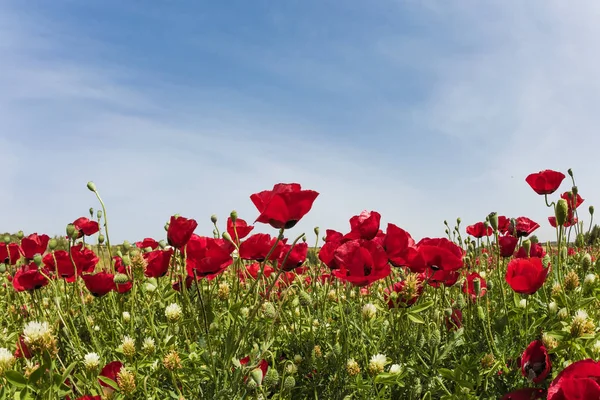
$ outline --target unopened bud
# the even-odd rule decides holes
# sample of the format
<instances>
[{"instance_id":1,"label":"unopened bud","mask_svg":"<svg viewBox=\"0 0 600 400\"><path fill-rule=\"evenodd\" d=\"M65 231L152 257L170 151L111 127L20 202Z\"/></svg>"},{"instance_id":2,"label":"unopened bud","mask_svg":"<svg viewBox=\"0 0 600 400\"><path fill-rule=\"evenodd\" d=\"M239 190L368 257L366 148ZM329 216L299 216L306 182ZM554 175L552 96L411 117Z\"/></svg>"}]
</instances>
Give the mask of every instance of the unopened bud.
<instances>
[{"instance_id":1,"label":"unopened bud","mask_svg":"<svg viewBox=\"0 0 600 400\"><path fill-rule=\"evenodd\" d=\"M478 306L477 309L478 316L481 320L485 320L485 314L482 306Z\"/></svg>"},{"instance_id":2,"label":"unopened bud","mask_svg":"<svg viewBox=\"0 0 600 400\"><path fill-rule=\"evenodd\" d=\"M524 250L527 257L529 257L531 248L531 241L529 240L525 240L522 242L522 246Z\"/></svg>"},{"instance_id":3,"label":"unopened bud","mask_svg":"<svg viewBox=\"0 0 600 400\"><path fill-rule=\"evenodd\" d=\"M480 297L481 293L481 283L480 279L476 278L473 281L473 285L475 293L478 296L476 297Z\"/></svg>"},{"instance_id":4,"label":"unopened bud","mask_svg":"<svg viewBox=\"0 0 600 400\"><path fill-rule=\"evenodd\" d=\"M130 242L126 240L125 240L122 245L124 250L127 251L129 251L131 248L132 247Z\"/></svg>"},{"instance_id":5,"label":"unopened bud","mask_svg":"<svg viewBox=\"0 0 600 400\"><path fill-rule=\"evenodd\" d=\"M74 225L72 224L68 224L66 227L66 233L69 238L72 238L76 231L76 229Z\"/></svg>"},{"instance_id":6,"label":"unopened bud","mask_svg":"<svg viewBox=\"0 0 600 400\"><path fill-rule=\"evenodd\" d=\"M568 171L567 170L569 176L573 177L573 173L571 168L569 168Z\"/></svg>"},{"instance_id":7,"label":"unopened bud","mask_svg":"<svg viewBox=\"0 0 600 400\"><path fill-rule=\"evenodd\" d=\"M167 245L166 241L162 240L158 242L159 246L161 249L165 249Z\"/></svg>"},{"instance_id":8,"label":"unopened bud","mask_svg":"<svg viewBox=\"0 0 600 400\"><path fill-rule=\"evenodd\" d=\"M95 192L97 191L96 185L91 181L87 183L87 187L90 191Z\"/></svg>"},{"instance_id":9,"label":"unopened bud","mask_svg":"<svg viewBox=\"0 0 600 400\"><path fill-rule=\"evenodd\" d=\"M217 215L213 214L210 218L212 223L215 224L217 223Z\"/></svg>"},{"instance_id":10,"label":"unopened bud","mask_svg":"<svg viewBox=\"0 0 600 400\"><path fill-rule=\"evenodd\" d=\"M40 267L42 264L42 260L43 260L41 255L39 254L35 254L33 258L34 263L35 261L36 266Z\"/></svg>"},{"instance_id":11,"label":"unopened bud","mask_svg":"<svg viewBox=\"0 0 600 400\"><path fill-rule=\"evenodd\" d=\"M116 255L117 253L117 256L122 258L123 256L123 252L122 254L121 250L117 250Z\"/></svg>"},{"instance_id":12,"label":"unopened bud","mask_svg":"<svg viewBox=\"0 0 600 400\"><path fill-rule=\"evenodd\" d=\"M233 243L234 243L232 239L230 234L226 231L222 233L222 238L227 241Z\"/></svg>"},{"instance_id":13,"label":"unopened bud","mask_svg":"<svg viewBox=\"0 0 600 400\"><path fill-rule=\"evenodd\" d=\"M101 219L103 215L103 214L102 210L98 210L96 214L97 215L97 219Z\"/></svg>"},{"instance_id":14,"label":"unopened bud","mask_svg":"<svg viewBox=\"0 0 600 400\"><path fill-rule=\"evenodd\" d=\"M566 221L567 221L568 213L568 205L567 201L561 198L561 199L557 201L555 212L556 222L557 226L563 226Z\"/></svg>"},{"instance_id":15,"label":"unopened bud","mask_svg":"<svg viewBox=\"0 0 600 400\"><path fill-rule=\"evenodd\" d=\"M305 236L303 236L302 239L302 240L305 244L307 240Z\"/></svg>"},{"instance_id":16,"label":"unopened bud","mask_svg":"<svg viewBox=\"0 0 600 400\"><path fill-rule=\"evenodd\" d=\"M498 216L497 212L493 212L488 215L488 217L490 225L494 231L497 231L498 227Z\"/></svg>"},{"instance_id":17,"label":"unopened bud","mask_svg":"<svg viewBox=\"0 0 600 400\"><path fill-rule=\"evenodd\" d=\"M130 281L127 275L122 273L117 273L116 275L115 273L113 280L115 284L124 284Z\"/></svg>"},{"instance_id":18,"label":"unopened bud","mask_svg":"<svg viewBox=\"0 0 600 400\"><path fill-rule=\"evenodd\" d=\"M167 231L168 231L169 227L169 223L166 223L164 226L164 230Z\"/></svg>"},{"instance_id":19,"label":"unopened bud","mask_svg":"<svg viewBox=\"0 0 600 400\"><path fill-rule=\"evenodd\" d=\"M231 210L230 217L231 221L234 223L236 222L238 218L238 214L237 211L233 210L232 212Z\"/></svg>"},{"instance_id":20,"label":"unopened bud","mask_svg":"<svg viewBox=\"0 0 600 400\"><path fill-rule=\"evenodd\" d=\"M589 212L592 216L594 213L594 206L589 206Z\"/></svg>"},{"instance_id":21,"label":"unopened bud","mask_svg":"<svg viewBox=\"0 0 600 400\"><path fill-rule=\"evenodd\" d=\"M94 210L91 206L89 210L90 216L90 218L93 218L94 212Z\"/></svg>"},{"instance_id":22,"label":"unopened bud","mask_svg":"<svg viewBox=\"0 0 600 400\"><path fill-rule=\"evenodd\" d=\"M19 240L23 239L24 235L23 231L21 230L17 232L17 237Z\"/></svg>"},{"instance_id":23,"label":"unopened bud","mask_svg":"<svg viewBox=\"0 0 600 400\"><path fill-rule=\"evenodd\" d=\"M57 248L58 244L57 240L53 238L54 239L50 239L48 243L48 246L51 251L53 251Z\"/></svg>"},{"instance_id":24,"label":"unopened bud","mask_svg":"<svg viewBox=\"0 0 600 400\"><path fill-rule=\"evenodd\" d=\"M105 236L103 234L99 234L98 237L98 242L99 244L103 244L105 240Z\"/></svg>"},{"instance_id":25,"label":"unopened bud","mask_svg":"<svg viewBox=\"0 0 600 400\"><path fill-rule=\"evenodd\" d=\"M459 224L460 226L461 220L461 219L459 216L456 221L458 226Z\"/></svg>"},{"instance_id":26,"label":"unopened bud","mask_svg":"<svg viewBox=\"0 0 600 400\"><path fill-rule=\"evenodd\" d=\"M129 255L126 254L121 257L124 265L126 266L130 266L131 264L131 260L129 256Z\"/></svg>"},{"instance_id":27,"label":"unopened bud","mask_svg":"<svg viewBox=\"0 0 600 400\"><path fill-rule=\"evenodd\" d=\"M9 243L11 242L11 239L9 235L5 235L3 238L3 242L8 244Z\"/></svg>"},{"instance_id":28,"label":"unopened bud","mask_svg":"<svg viewBox=\"0 0 600 400\"><path fill-rule=\"evenodd\" d=\"M250 376L258 386L259 385L262 383L263 376L263 373L261 369L259 368L255 368L250 372Z\"/></svg>"}]
</instances>

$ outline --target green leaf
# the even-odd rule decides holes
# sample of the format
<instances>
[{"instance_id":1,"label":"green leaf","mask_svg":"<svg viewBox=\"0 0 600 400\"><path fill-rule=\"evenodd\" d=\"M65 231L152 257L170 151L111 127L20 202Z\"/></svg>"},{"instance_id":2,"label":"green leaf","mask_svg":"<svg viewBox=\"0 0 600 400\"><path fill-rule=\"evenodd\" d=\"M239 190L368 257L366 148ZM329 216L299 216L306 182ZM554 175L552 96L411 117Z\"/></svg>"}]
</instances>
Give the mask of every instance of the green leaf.
<instances>
[{"instance_id":1,"label":"green leaf","mask_svg":"<svg viewBox=\"0 0 600 400\"><path fill-rule=\"evenodd\" d=\"M36 383L42 376L44 372L44 368L40 368L42 367L38 368L29 376L28 383L28 385L31 385Z\"/></svg>"},{"instance_id":2,"label":"green leaf","mask_svg":"<svg viewBox=\"0 0 600 400\"><path fill-rule=\"evenodd\" d=\"M119 388L116 382L104 376L98 376L98 379L104 383L108 385L113 389L117 391L119 390Z\"/></svg>"},{"instance_id":3,"label":"green leaf","mask_svg":"<svg viewBox=\"0 0 600 400\"><path fill-rule=\"evenodd\" d=\"M70 364L63 373L61 383L65 382L77 364L78 363L74 362Z\"/></svg>"},{"instance_id":4,"label":"green leaf","mask_svg":"<svg viewBox=\"0 0 600 400\"><path fill-rule=\"evenodd\" d=\"M424 303L422 303L411 308L410 311L412 313L419 313L428 309L434 305L434 302L430 300Z\"/></svg>"},{"instance_id":5,"label":"green leaf","mask_svg":"<svg viewBox=\"0 0 600 400\"><path fill-rule=\"evenodd\" d=\"M14 386L18 388L24 388L26 387L28 382L24 375L18 372L13 370L10 370L5 372L5 378Z\"/></svg>"},{"instance_id":6,"label":"green leaf","mask_svg":"<svg viewBox=\"0 0 600 400\"><path fill-rule=\"evenodd\" d=\"M416 315L412 314L412 312L408 312L407 315L409 319L415 323L422 324L426 323L425 322L421 317Z\"/></svg>"}]
</instances>

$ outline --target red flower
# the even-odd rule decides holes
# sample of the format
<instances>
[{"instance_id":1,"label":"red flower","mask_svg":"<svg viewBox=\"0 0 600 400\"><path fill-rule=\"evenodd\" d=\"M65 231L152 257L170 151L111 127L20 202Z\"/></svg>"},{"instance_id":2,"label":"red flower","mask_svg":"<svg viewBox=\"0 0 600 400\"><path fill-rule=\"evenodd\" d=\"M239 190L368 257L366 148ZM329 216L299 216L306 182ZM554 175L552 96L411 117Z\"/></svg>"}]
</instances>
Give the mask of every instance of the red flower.
<instances>
[{"instance_id":1,"label":"red flower","mask_svg":"<svg viewBox=\"0 0 600 400\"><path fill-rule=\"evenodd\" d=\"M301 190L301 185L296 183L286 184L281 183L274 185L273 190L268 190L253 194L249 197L258 210L260 214L255 222L259 222L268 224L277 229L287 229L291 228L305 215L309 212L319 193L311 190Z\"/></svg>"},{"instance_id":2,"label":"red flower","mask_svg":"<svg viewBox=\"0 0 600 400\"><path fill-rule=\"evenodd\" d=\"M415 242L409 233L396 225L389 223L386 230L386 234L383 242L383 246L388 256L390 262L393 266L398 267L408 266L417 254L417 250Z\"/></svg>"},{"instance_id":3,"label":"red flower","mask_svg":"<svg viewBox=\"0 0 600 400\"><path fill-rule=\"evenodd\" d=\"M171 216L167 232L167 238L169 245L179 249L187 244L191 237L198 224L194 219L189 219L182 217Z\"/></svg>"},{"instance_id":4,"label":"red flower","mask_svg":"<svg viewBox=\"0 0 600 400\"><path fill-rule=\"evenodd\" d=\"M537 194L543 195L552 194L558 189L565 177L563 173L557 171L549 170L544 170L537 173L532 173L526 177L526 181Z\"/></svg>"},{"instance_id":5,"label":"red flower","mask_svg":"<svg viewBox=\"0 0 600 400\"><path fill-rule=\"evenodd\" d=\"M510 219L505 216L499 216L498 219L498 230L501 234L505 235L504 234L508 233L510 226Z\"/></svg>"},{"instance_id":6,"label":"red flower","mask_svg":"<svg viewBox=\"0 0 600 400\"><path fill-rule=\"evenodd\" d=\"M445 238L438 238L434 239L428 238L423 238L417 245L417 251L416 255L410 263L409 268L414 272L424 272L428 269L436 270L440 269L450 271L455 271L459 269L463 266L463 261L464 251L456 244Z\"/></svg>"},{"instance_id":7,"label":"red flower","mask_svg":"<svg viewBox=\"0 0 600 400\"><path fill-rule=\"evenodd\" d=\"M263 381L268 369L269 365L267 361L263 359L259 362L259 364L254 368L259 368L262 372ZM243 367L244 366L248 364L250 360L250 356L247 356L241 359L240 358L240 363ZM246 381L249 377L245 377L244 381Z\"/></svg>"},{"instance_id":8,"label":"red flower","mask_svg":"<svg viewBox=\"0 0 600 400\"><path fill-rule=\"evenodd\" d=\"M483 222L478 222L478 223L466 227L466 233L476 238L481 238L485 236L489 236L492 235L493 231L492 227L488 226L487 228Z\"/></svg>"},{"instance_id":9,"label":"red flower","mask_svg":"<svg viewBox=\"0 0 600 400\"><path fill-rule=\"evenodd\" d=\"M20 335L17 341L16 345L16 349L14 353L14 357L17 358L22 358L31 359L33 355L32 355L30 350L25 342L23 335Z\"/></svg>"},{"instance_id":10,"label":"red flower","mask_svg":"<svg viewBox=\"0 0 600 400\"><path fill-rule=\"evenodd\" d=\"M252 278L257 279L258 277L259 271L260 273L261 264L257 262L255 262L250 265L245 267L245 271L241 271L240 274L245 278L249 274ZM264 267L263 271L263 275L266 279L267 278L274 272L273 268L268 265L265 264Z\"/></svg>"},{"instance_id":11,"label":"red flower","mask_svg":"<svg viewBox=\"0 0 600 400\"><path fill-rule=\"evenodd\" d=\"M15 265L20 258L21 257L19 245L15 243L10 243L8 244L4 243L0 243L0 263L2 263L11 265Z\"/></svg>"},{"instance_id":12,"label":"red flower","mask_svg":"<svg viewBox=\"0 0 600 400\"><path fill-rule=\"evenodd\" d=\"M521 369L522 375L533 381L533 383L539 383L547 377L550 371L551 367L550 357L544 345L539 339L535 341L531 342L524 352L521 357Z\"/></svg>"},{"instance_id":13,"label":"red flower","mask_svg":"<svg viewBox=\"0 0 600 400\"><path fill-rule=\"evenodd\" d=\"M510 257L514 254L515 249L518 243L518 238L511 235L506 235L498 237L498 243L500 250L500 255L505 258Z\"/></svg>"},{"instance_id":14,"label":"red flower","mask_svg":"<svg viewBox=\"0 0 600 400\"><path fill-rule=\"evenodd\" d=\"M450 317L446 316L445 317L445 323L447 330L452 330L459 329L462 325L462 313L461 309L453 308Z\"/></svg>"},{"instance_id":15,"label":"red flower","mask_svg":"<svg viewBox=\"0 0 600 400\"><path fill-rule=\"evenodd\" d=\"M272 237L268 234L259 233L251 236L243 242L241 244L239 248L239 257L245 260L251 260L263 262L273 247L276 246L269 257L269 260L276 260L281 252L282 247L285 245L286 239L277 241L277 238Z\"/></svg>"},{"instance_id":16,"label":"red flower","mask_svg":"<svg viewBox=\"0 0 600 400\"><path fill-rule=\"evenodd\" d=\"M279 268L285 271L290 271L301 266L305 261L307 256L308 250L308 244L304 242L302 243L296 244L293 248L289 245L283 245L278 261ZM290 253L283 266L283 262L288 252Z\"/></svg>"},{"instance_id":17,"label":"red flower","mask_svg":"<svg viewBox=\"0 0 600 400\"><path fill-rule=\"evenodd\" d=\"M234 224L229 216L227 220L227 231L234 242L239 244L240 240L246 237L254 228L254 226L248 226L245 220L238 218Z\"/></svg>"},{"instance_id":18,"label":"red flower","mask_svg":"<svg viewBox=\"0 0 600 400\"><path fill-rule=\"evenodd\" d=\"M532 243L529 251L529 255L527 255L524 247L521 247L515 255L515 258L522 258L535 257L542 258L544 257L546 253L543 247L543 246L538 243Z\"/></svg>"},{"instance_id":19,"label":"red flower","mask_svg":"<svg viewBox=\"0 0 600 400\"><path fill-rule=\"evenodd\" d=\"M384 301L387 302L389 308L402 307L409 307L413 305L417 302L423 291L423 276L418 274L416 282L416 290L411 289L407 291L407 281L405 280L395 283L390 287L384 289ZM398 298L394 299L392 296L392 293L396 293Z\"/></svg>"},{"instance_id":20,"label":"red flower","mask_svg":"<svg viewBox=\"0 0 600 400\"><path fill-rule=\"evenodd\" d=\"M114 281L114 275L109 273L103 272L99 272L95 274L91 274L81 275L87 289L89 290L91 294L97 297L101 297L113 290L117 290Z\"/></svg>"},{"instance_id":21,"label":"red flower","mask_svg":"<svg viewBox=\"0 0 600 400\"><path fill-rule=\"evenodd\" d=\"M193 276L195 270L198 277L202 277L219 274L234 262L230 254L233 250L233 245L229 242L223 239L217 239L193 235L185 246L186 265L189 276Z\"/></svg>"},{"instance_id":22,"label":"red flower","mask_svg":"<svg viewBox=\"0 0 600 400\"><path fill-rule=\"evenodd\" d=\"M573 213L571 212L570 212L567 219L563 225L566 228L577 224L578 222L577 218L575 218ZM555 228L557 227L556 218L555 216L551 216L547 218L551 226Z\"/></svg>"},{"instance_id":23,"label":"red flower","mask_svg":"<svg viewBox=\"0 0 600 400\"><path fill-rule=\"evenodd\" d=\"M99 395L91 396L93 395L85 395L83 396L78 398L77 400L101 400L101 396Z\"/></svg>"},{"instance_id":24,"label":"red flower","mask_svg":"<svg viewBox=\"0 0 600 400\"><path fill-rule=\"evenodd\" d=\"M548 390L548 400L564 400L587 399L600 399L600 363L590 359L586 359L575 362L564 369L558 375L552 382Z\"/></svg>"},{"instance_id":25,"label":"red flower","mask_svg":"<svg viewBox=\"0 0 600 400\"><path fill-rule=\"evenodd\" d=\"M487 285L485 280L478 273L474 272L467 276L465 281L463 284L462 289L463 293L468 294L473 301L474 301L479 297L483 297L487 290ZM474 282L475 279L478 279L480 283L480 291L479 296L476 292Z\"/></svg>"},{"instance_id":26,"label":"red flower","mask_svg":"<svg viewBox=\"0 0 600 400\"><path fill-rule=\"evenodd\" d=\"M44 268L38 271L38 267L33 262L28 265L26 265L19 269L15 274L12 281L13 287L17 292L25 291L26 290L30 291L38 289L47 285L48 281L49 271Z\"/></svg>"},{"instance_id":27,"label":"red flower","mask_svg":"<svg viewBox=\"0 0 600 400\"><path fill-rule=\"evenodd\" d=\"M84 236L90 236L98 232L99 232L99 226L98 222L90 220L84 217L82 217L75 220L73 224L78 232L78 239Z\"/></svg>"},{"instance_id":28,"label":"red flower","mask_svg":"<svg viewBox=\"0 0 600 400\"><path fill-rule=\"evenodd\" d=\"M352 240L341 245L336 249L334 257L341 268L333 270L332 274L339 279L349 282L356 286L364 286L378 280L386 277L392 272L385 252L382 247L373 241L357 240Z\"/></svg>"},{"instance_id":29,"label":"red flower","mask_svg":"<svg viewBox=\"0 0 600 400\"><path fill-rule=\"evenodd\" d=\"M146 269L144 273L146 277L152 277L156 278L164 276L167 272L169 267L170 260L173 254L173 249L166 250L156 250L142 254L147 263Z\"/></svg>"},{"instance_id":30,"label":"red flower","mask_svg":"<svg viewBox=\"0 0 600 400\"><path fill-rule=\"evenodd\" d=\"M351 232L344 236L344 239L349 240L361 239L368 240L375 238L379 230L381 216L378 212L372 211L370 212L365 210L360 215L354 216L350 219Z\"/></svg>"},{"instance_id":31,"label":"red flower","mask_svg":"<svg viewBox=\"0 0 600 400\"><path fill-rule=\"evenodd\" d=\"M343 240L343 236L341 233L334 230L330 230L326 230L325 244L320 249L318 254L318 258L327 266L331 269L339 269L340 267L335 259L334 255L337 248L342 244Z\"/></svg>"},{"instance_id":32,"label":"red flower","mask_svg":"<svg viewBox=\"0 0 600 400\"><path fill-rule=\"evenodd\" d=\"M517 237L527 237L538 228L541 226L539 224L526 217L518 217L515 221L514 229Z\"/></svg>"},{"instance_id":33,"label":"red flower","mask_svg":"<svg viewBox=\"0 0 600 400\"><path fill-rule=\"evenodd\" d=\"M114 361L104 366L99 375L110 379L116 383L117 381L117 376L123 367L123 364L119 361ZM105 387L110 388L110 386L99 379L100 385Z\"/></svg>"},{"instance_id":34,"label":"red flower","mask_svg":"<svg viewBox=\"0 0 600 400\"><path fill-rule=\"evenodd\" d=\"M65 279L69 282L73 282L76 275L80 275L84 272L92 273L94 271L99 259L97 255L91 250L81 244L71 247L71 254L64 250L60 250L49 253L44 256L43 261L44 265L50 270L57 273L57 275Z\"/></svg>"},{"instance_id":35,"label":"red flower","mask_svg":"<svg viewBox=\"0 0 600 400\"><path fill-rule=\"evenodd\" d=\"M423 274L424 278L429 286L436 288L440 287L441 284L443 284L447 287L453 286L458 280L461 274L457 271L439 269L427 268Z\"/></svg>"},{"instance_id":36,"label":"red flower","mask_svg":"<svg viewBox=\"0 0 600 400\"><path fill-rule=\"evenodd\" d=\"M21 241L21 251L25 258L31 261L35 255L38 254L43 255L47 249L48 243L50 239L48 235L43 234L39 235L36 233L35 233L23 238Z\"/></svg>"},{"instance_id":37,"label":"red flower","mask_svg":"<svg viewBox=\"0 0 600 400\"><path fill-rule=\"evenodd\" d=\"M572 192L569 191L562 193L561 198L567 201L569 210L575 209L579 207L584 201L584 199L578 194L574 197Z\"/></svg>"},{"instance_id":38,"label":"red flower","mask_svg":"<svg viewBox=\"0 0 600 400\"><path fill-rule=\"evenodd\" d=\"M509 393L503 396L501 400L533 400L544 399L546 396L546 391L542 389L534 388L523 388L525 389L520 389Z\"/></svg>"},{"instance_id":39,"label":"red flower","mask_svg":"<svg viewBox=\"0 0 600 400\"><path fill-rule=\"evenodd\" d=\"M548 269L544 267L540 258L536 257L532 257L527 259L521 259L517 258L510 261L507 267L505 278L507 282L515 292L523 294L532 294L541 288L545 281L548 273Z\"/></svg>"},{"instance_id":40,"label":"red flower","mask_svg":"<svg viewBox=\"0 0 600 400\"><path fill-rule=\"evenodd\" d=\"M155 240L151 238L145 238L141 241L139 241L135 243L136 247L142 249L151 248L149 249L154 250L159 247L159 243Z\"/></svg>"}]
</instances>

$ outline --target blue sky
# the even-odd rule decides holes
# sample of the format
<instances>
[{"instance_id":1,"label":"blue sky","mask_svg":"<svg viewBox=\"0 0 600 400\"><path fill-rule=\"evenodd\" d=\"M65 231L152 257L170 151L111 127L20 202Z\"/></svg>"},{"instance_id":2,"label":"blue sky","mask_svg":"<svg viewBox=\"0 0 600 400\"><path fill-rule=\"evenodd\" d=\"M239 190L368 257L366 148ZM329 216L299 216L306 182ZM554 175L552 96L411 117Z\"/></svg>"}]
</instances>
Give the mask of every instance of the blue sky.
<instances>
[{"instance_id":1,"label":"blue sky","mask_svg":"<svg viewBox=\"0 0 600 400\"><path fill-rule=\"evenodd\" d=\"M510 216L528 216L543 225L537 233L543 240L552 238L544 202L525 183L526 174L544 169L575 170L585 210L600 197L595 159L600 140L596 132L600 117L595 107L600 99L600 58L595 53L600 32L596 23L600 6L589 1L572 8L559 1L343 1L144 1L6 0L0 3L0 144L3 150L2 231L61 233L65 225L98 205L84 185L93 179L108 205L112 240L164 237L163 224L174 212L199 220L199 234L211 234L210 214L218 214L223 222L233 208L250 223L258 216L248 196L279 182L298 182L321 193L311 213L290 233L311 232L314 225L346 231L349 218L364 209L381 211L384 223L393 222L419 237L444 235L443 221L461 217L465 226L483 219L491 210Z\"/></svg>"}]
</instances>

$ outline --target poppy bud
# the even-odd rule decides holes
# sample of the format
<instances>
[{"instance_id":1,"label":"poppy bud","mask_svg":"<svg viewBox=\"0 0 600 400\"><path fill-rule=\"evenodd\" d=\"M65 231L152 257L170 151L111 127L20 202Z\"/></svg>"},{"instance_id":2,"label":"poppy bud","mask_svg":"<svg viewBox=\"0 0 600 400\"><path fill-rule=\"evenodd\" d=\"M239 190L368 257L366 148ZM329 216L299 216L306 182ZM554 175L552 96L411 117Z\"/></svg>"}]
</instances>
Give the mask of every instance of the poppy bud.
<instances>
[{"instance_id":1,"label":"poppy bud","mask_svg":"<svg viewBox=\"0 0 600 400\"><path fill-rule=\"evenodd\" d=\"M210 218L212 223L215 224L217 223L217 215L213 214Z\"/></svg>"},{"instance_id":2,"label":"poppy bud","mask_svg":"<svg viewBox=\"0 0 600 400\"><path fill-rule=\"evenodd\" d=\"M234 211L231 211L230 216L230 218L233 224L234 223L237 221L238 217L237 211L236 210L232 210Z\"/></svg>"},{"instance_id":3,"label":"poppy bud","mask_svg":"<svg viewBox=\"0 0 600 400\"><path fill-rule=\"evenodd\" d=\"M129 256L129 255L126 254L121 257L124 265L126 266L130 266L131 264L131 260Z\"/></svg>"},{"instance_id":4,"label":"poppy bud","mask_svg":"<svg viewBox=\"0 0 600 400\"><path fill-rule=\"evenodd\" d=\"M460 216L459 219L458 217L456 221L458 226L459 224L460 226L461 220Z\"/></svg>"},{"instance_id":5,"label":"poppy bud","mask_svg":"<svg viewBox=\"0 0 600 400\"><path fill-rule=\"evenodd\" d=\"M450 308L446 308L445 310L444 308L444 313L447 317L451 317L453 313L453 310Z\"/></svg>"},{"instance_id":6,"label":"poppy bud","mask_svg":"<svg viewBox=\"0 0 600 400\"><path fill-rule=\"evenodd\" d=\"M589 206L589 211L590 215L593 215L594 213L594 206Z\"/></svg>"},{"instance_id":7,"label":"poppy bud","mask_svg":"<svg viewBox=\"0 0 600 400\"><path fill-rule=\"evenodd\" d=\"M577 186L573 186L571 191L572 191L574 199L577 196L578 192L578 188Z\"/></svg>"},{"instance_id":8,"label":"poppy bud","mask_svg":"<svg viewBox=\"0 0 600 400\"><path fill-rule=\"evenodd\" d=\"M93 218L94 210L91 206L89 210L90 216L90 218Z\"/></svg>"},{"instance_id":9,"label":"poppy bud","mask_svg":"<svg viewBox=\"0 0 600 400\"><path fill-rule=\"evenodd\" d=\"M72 224L68 224L66 227L66 233L69 238L72 238L76 231L76 229L74 225Z\"/></svg>"},{"instance_id":10,"label":"poppy bud","mask_svg":"<svg viewBox=\"0 0 600 400\"><path fill-rule=\"evenodd\" d=\"M482 306L478 306L477 309L478 317L482 320L484 321L485 319L485 314Z\"/></svg>"},{"instance_id":11,"label":"poppy bud","mask_svg":"<svg viewBox=\"0 0 600 400\"><path fill-rule=\"evenodd\" d=\"M444 225L448 226L448 224L447 220L444 220Z\"/></svg>"},{"instance_id":12,"label":"poppy bud","mask_svg":"<svg viewBox=\"0 0 600 400\"><path fill-rule=\"evenodd\" d=\"M305 236L303 236L302 239L302 240L305 244L307 240Z\"/></svg>"},{"instance_id":13,"label":"poppy bud","mask_svg":"<svg viewBox=\"0 0 600 400\"><path fill-rule=\"evenodd\" d=\"M130 281L127 275L122 273L118 273L114 275L113 280L115 284L124 284Z\"/></svg>"},{"instance_id":14,"label":"poppy bud","mask_svg":"<svg viewBox=\"0 0 600 400\"><path fill-rule=\"evenodd\" d=\"M254 368L250 373L250 377L254 380L257 385L260 385L262 382L263 377L263 373L261 369L259 368Z\"/></svg>"},{"instance_id":15,"label":"poppy bud","mask_svg":"<svg viewBox=\"0 0 600 400\"><path fill-rule=\"evenodd\" d=\"M527 256L528 258L530 255L531 245L531 241L529 240L525 240L522 242L522 246L525 251L525 253Z\"/></svg>"},{"instance_id":16,"label":"poppy bud","mask_svg":"<svg viewBox=\"0 0 600 400\"><path fill-rule=\"evenodd\" d=\"M478 298L481 294L481 283L480 279L476 278L473 281L473 283L474 291Z\"/></svg>"},{"instance_id":17,"label":"poppy bud","mask_svg":"<svg viewBox=\"0 0 600 400\"><path fill-rule=\"evenodd\" d=\"M490 280L486 282L486 291L488 292L492 290L494 285L493 280Z\"/></svg>"},{"instance_id":18,"label":"poppy bud","mask_svg":"<svg viewBox=\"0 0 600 400\"><path fill-rule=\"evenodd\" d=\"M561 199L557 201L555 212L556 222L557 226L563 226L566 221L567 221L568 213L568 205L567 201L561 198Z\"/></svg>"},{"instance_id":19,"label":"poppy bud","mask_svg":"<svg viewBox=\"0 0 600 400\"><path fill-rule=\"evenodd\" d=\"M98 242L99 244L103 244L105 240L105 236L103 234L99 234L98 238Z\"/></svg>"},{"instance_id":20,"label":"poppy bud","mask_svg":"<svg viewBox=\"0 0 600 400\"><path fill-rule=\"evenodd\" d=\"M164 240L162 240L157 243L159 243L159 247L162 249L166 248L167 244Z\"/></svg>"},{"instance_id":21,"label":"poppy bud","mask_svg":"<svg viewBox=\"0 0 600 400\"><path fill-rule=\"evenodd\" d=\"M462 309L466 307L466 302L464 296L461 294L460 293L457 297L457 301L456 303L458 307L458 308ZM450 311L451 313L451 310ZM447 312L446 313L447 315Z\"/></svg>"},{"instance_id":22,"label":"poppy bud","mask_svg":"<svg viewBox=\"0 0 600 400\"><path fill-rule=\"evenodd\" d=\"M6 235L5 237L4 235L3 242L8 244L9 243L11 242L11 239L9 235Z\"/></svg>"},{"instance_id":23,"label":"poppy bud","mask_svg":"<svg viewBox=\"0 0 600 400\"><path fill-rule=\"evenodd\" d=\"M489 223L493 230L496 231L498 230L498 216L497 212L493 212L488 215Z\"/></svg>"},{"instance_id":24,"label":"poppy bud","mask_svg":"<svg viewBox=\"0 0 600 400\"><path fill-rule=\"evenodd\" d=\"M95 192L97 191L96 185L91 181L90 180L87 184L87 187L90 191Z\"/></svg>"},{"instance_id":25,"label":"poppy bud","mask_svg":"<svg viewBox=\"0 0 600 400\"><path fill-rule=\"evenodd\" d=\"M222 238L227 241L235 245L235 243L232 239L230 234L226 231L222 233Z\"/></svg>"},{"instance_id":26,"label":"poppy bud","mask_svg":"<svg viewBox=\"0 0 600 400\"><path fill-rule=\"evenodd\" d=\"M584 271L585 271L589 270L592 264L591 256L589 253L585 253L585 254L582 259L581 264Z\"/></svg>"},{"instance_id":27,"label":"poppy bud","mask_svg":"<svg viewBox=\"0 0 600 400\"><path fill-rule=\"evenodd\" d=\"M127 251L129 251L131 248L131 243L129 241L125 240L122 245L124 250Z\"/></svg>"},{"instance_id":28,"label":"poppy bud","mask_svg":"<svg viewBox=\"0 0 600 400\"><path fill-rule=\"evenodd\" d=\"M164 230L167 231L168 231L169 227L169 223L166 223L164 226Z\"/></svg>"},{"instance_id":29,"label":"poppy bud","mask_svg":"<svg viewBox=\"0 0 600 400\"><path fill-rule=\"evenodd\" d=\"M579 233L576 237L576 239L575 243L577 247L581 247L580 248L585 246L585 238L583 233Z\"/></svg>"},{"instance_id":30,"label":"poppy bud","mask_svg":"<svg viewBox=\"0 0 600 400\"><path fill-rule=\"evenodd\" d=\"M56 249L58 244L57 240L53 238L49 240L48 245L49 249L52 251Z\"/></svg>"},{"instance_id":31,"label":"poppy bud","mask_svg":"<svg viewBox=\"0 0 600 400\"><path fill-rule=\"evenodd\" d=\"M315 235L318 237L320 232L320 231L319 227L315 227L314 230Z\"/></svg>"},{"instance_id":32,"label":"poppy bud","mask_svg":"<svg viewBox=\"0 0 600 400\"><path fill-rule=\"evenodd\" d=\"M40 267L42 264L42 256L39 254L35 254L33 258L34 263L35 261L36 266Z\"/></svg>"},{"instance_id":33,"label":"poppy bud","mask_svg":"<svg viewBox=\"0 0 600 400\"><path fill-rule=\"evenodd\" d=\"M2 273L6 272L6 264L2 263L0 263L0 273Z\"/></svg>"},{"instance_id":34,"label":"poppy bud","mask_svg":"<svg viewBox=\"0 0 600 400\"><path fill-rule=\"evenodd\" d=\"M101 219L103 215L103 214L102 210L98 210L96 214L97 215L97 219Z\"/></svg>"},{"instance_id":35,"label":"poppy bud","mask_svg":"<svg viewBox=\"0 0 600 400\"><path fill-rule=\"evenodd\" d=\"M569 168L568 171L567 170L569 176L573 177L573 173L571 168Z\"/></svg>"},{"instance_id":36,"label":"poppy bud","mask_svg":"<svg viewBox=\"0 0 600 400\"><path fill-rule=\"evenodd\" d=\"M117 256L122 258L123 256L122 252L119 250L118 249L116 253L117 255Z\"/></svg>"}]
</instances>

